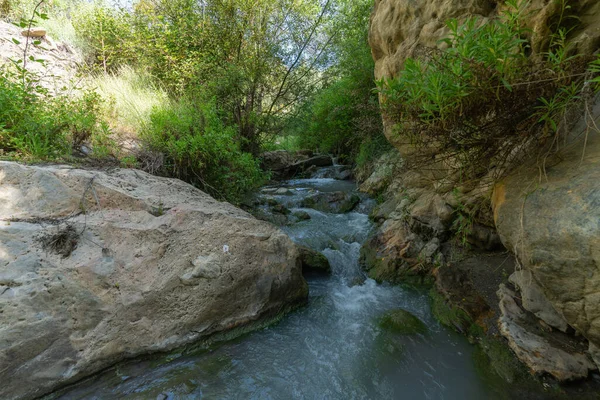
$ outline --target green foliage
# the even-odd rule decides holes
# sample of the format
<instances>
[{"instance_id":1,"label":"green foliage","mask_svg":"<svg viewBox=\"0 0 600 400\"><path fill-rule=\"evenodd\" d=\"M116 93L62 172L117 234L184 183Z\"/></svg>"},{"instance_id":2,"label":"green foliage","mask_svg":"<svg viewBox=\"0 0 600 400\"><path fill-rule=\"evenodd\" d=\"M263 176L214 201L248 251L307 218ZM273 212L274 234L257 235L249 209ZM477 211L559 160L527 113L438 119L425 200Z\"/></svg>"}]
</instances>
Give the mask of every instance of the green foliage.
<instances>
[{"instance_id":1,"label":"green foliage","mask_svg":"<svg viewBox=\"0 0 600 400\"><path fill-rule=\"evenodd\" d=\"M208 100L201 98L185 98L166 107L155 108L150 115L150 124L146 131L142 132L141 138L151 152L163 155L163 162L158 168L159 173L179 178L198 186L212 195L235 203L239 202L247 191L254 189L263 183L265 178L260 170L258 161L250 154L242 152L236 138L235 128L224 126L217 114L214 98Z\"/></svg>"},{"instance_id":2,"label":"green foliage","mask_svg":"<svg viewBox=\"0 0 600 400\"><path fill-rule=\"evenodd\" d=\"M97 146L99 153L107 154L111 145L108 135L108 128L101 120L99 111L102 100L95 92L86 92L79 96L69 96L65 94L51 95L41 86L34 85L37 80L34 75L26 74L26 86L20 79L22 74L2 69L0 73L0 151L6 156L17 157L32 160L54 160L70 156L72 148L88 142Z\"/></svg>"},{"instance_id":3,"label":"green foliage","mask_svg":"<svg viewBox=\"0 0 600 400\"><path fill-rule=\"evenodd\" d=\"M386 149L377 95L372 90L375 84L373 75L374 65L367 39L368 23L372 5L370 1L340 2L338 11L339 21L330 28L338 33L333 48L333 56L336 62L324 73L331 81L307 102L303 106L298 117L288 131L299 138L299 146L346 157L350 161L357 161L363 166L372 161Z\"/></svg>"},{"instance_id":4,"label":"green foliage","mask_svg":"<svg viewBox=\"0 0 600 400\"><path fill-rule=\"evenodd\" d=\"M82 7L75 15L73 19L73 25L76 35L86 46L86 53L89 64L101 69L105 72L115 71L118 67L134 60L135 48L131 44L133 33L130 27L130 22L126 13L122 13L112 7L99 3L95 3L90 6Z\"/></svg>"},{"instance_id":5,"label":"green foliage","mask_svg":"<svg viewBox=\"0 0 600 400\"><path fill-rule=\"evenodd\" d=\"M533 142L540 148L551 147L551 143L543 140L552 131L557 131L566 111L578 101L585 82L582 76L586 68L584 59L572 56L566 42L568 31L559 25L569 17L563 15L570 8L563 3L562 12L548 50L540 62L529 57L529 48L524 38L529 33L522 28L526 2L511 0L506 2L507 9L499 18L486 22L471 17L463 23L451 19L447 24L451 35L442 41L447 46L446 50L424 50L420 57L406 60L403 71L395 79L378 81L378 89L384 100L384 113L396 124L397 142L409 144L418 149L408 166L440 165L455 170L458 178L477 178L489 173L492 164L497 179L531 151Z\"/></svg>"}]
</instances>

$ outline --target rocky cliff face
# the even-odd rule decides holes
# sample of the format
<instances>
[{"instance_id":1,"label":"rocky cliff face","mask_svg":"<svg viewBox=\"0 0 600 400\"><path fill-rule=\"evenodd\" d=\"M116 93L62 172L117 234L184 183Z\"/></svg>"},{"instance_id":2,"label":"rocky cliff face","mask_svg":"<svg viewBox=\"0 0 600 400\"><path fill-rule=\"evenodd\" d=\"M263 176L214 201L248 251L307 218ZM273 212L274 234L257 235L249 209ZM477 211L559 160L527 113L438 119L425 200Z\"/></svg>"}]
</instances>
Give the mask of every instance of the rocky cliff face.
<instances>
[{"instance_id":1,"label":"rocky cliff face","mask_svg":"<svg viewBox=\"0 0 600 400\"><path fill-rule=\"evenodd\" d=\"M381 224L363 249L363 262L372 277L382 280L401 281L419 275L427 275L435 267L470 270L448 250L450 236L457 233L474 247L484 251L506 248L517 257L517 265L525 270L504 283L521 291L521 299L514 301L515 307L498 307L498 299L485 298L501 321L500 327L515 353L536 373L549 373L561 381L584 377L594 367L583 353L589 344L589 352L600 366L600 278L600 192L597 185L600 180L600 134L590 127L590 116L600 118L600 110L597 106L580 124L572 128L569 146L564 147L557 157L547 160L543 169L534 161L523 166L494 187L490 181L467 182L457 185L444 178L443 172L402 168L402 158L410 158L412 148L396 141L390 122L385 121L387 139L398 148L398 154L381 159L381 167L361 186L364 191L385 194L385 201L372 216ZM476 15L484 20L497 16L506 5L497 0L375 0L369 38L375 63L375 78L392 78L401 72L405 59L419 55L422 48L445 46L438 41L449 34L444 21L453 18L460 20ZM571 1L572 11L581 19L569 36L572 51L590 55L600 48L600 2L593 0ZM558 1L531 0L527 7L532 58L547 50L549 30L560 11ZM558 369L550 356L543 361L536 357L560 341L576 343L569 349L575 354ZM536 330L528 342L510 335L525 329ZM462 209L479 210L474 221L465 221ZM481 288L468 282L455 276L454 286ZM452 286L438 280L453 274L437 274L438 287ZM575 331L584 336L589 343L582 343L571 334ZM503 301L513 304L507 291L501 291ZM552 332L565 336L556 340L550 337ZM536 322L523 329L525 319ZM529 311L525 317L516 308ZM481 316L469 315L474 321Z\"/></svg>"},{"instance_id":2,"label":"rocky cliff face","mask_svg":"<svg viewBox=\"0 0 600 400\"><path fill-rule=\"evenodd\" d=\"M229 204L220 202L179 180L158 178L139 171L115 169L109 172L89 171L66 167L33 167L0 161L0 382L0 399L35 398L63 384L75 381L125 359L154 352L168 351L224 331L273 317L306 300L308 288L302 276L296 248L287 236L270 224L258 220Z\"/></svg>"}]
</instances>

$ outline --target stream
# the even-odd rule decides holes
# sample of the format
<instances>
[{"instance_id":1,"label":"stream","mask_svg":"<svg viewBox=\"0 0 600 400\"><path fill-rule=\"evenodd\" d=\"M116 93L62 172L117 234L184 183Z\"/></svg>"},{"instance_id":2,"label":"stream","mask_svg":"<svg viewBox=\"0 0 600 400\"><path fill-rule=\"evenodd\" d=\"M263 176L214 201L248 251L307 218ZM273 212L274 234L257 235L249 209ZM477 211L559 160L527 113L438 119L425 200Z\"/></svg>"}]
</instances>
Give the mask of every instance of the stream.
<instances>
[{"instance_id":1,"label":"stream","mask_svg":"<svg viewBox=\"0 0 600 400\"><path fill-rule=\"evenodd\" d=\"M307 276L310 292L308 305L282 319L279 323L194 355L181 356L167 363L145 360L128 363L75 386L57 398L64 399L247 399L488 399L491 393L476 372L472 358L473 348L464 337L440 325L432 316L427 292L396 286L380 285L365 277L358 264L359 250L372 227L367 214L374 205L374 201L365 197L354 211L346 214L331 214L298 207L304 197L317 192L355 192L354 182L322 178L286 181L277 187L290 189L283 195L265 194L261 196L273 198L294 212L305 211L312 218L281 227L296 242L321 252L329 259L332 269L331 277ZM377 321L387 311L398 308L408 310L425 322L429 331L426 335L401 336L382 330ZM263 192L273 193L273 189L266 188Z\"/></svg>"}]
</instances>

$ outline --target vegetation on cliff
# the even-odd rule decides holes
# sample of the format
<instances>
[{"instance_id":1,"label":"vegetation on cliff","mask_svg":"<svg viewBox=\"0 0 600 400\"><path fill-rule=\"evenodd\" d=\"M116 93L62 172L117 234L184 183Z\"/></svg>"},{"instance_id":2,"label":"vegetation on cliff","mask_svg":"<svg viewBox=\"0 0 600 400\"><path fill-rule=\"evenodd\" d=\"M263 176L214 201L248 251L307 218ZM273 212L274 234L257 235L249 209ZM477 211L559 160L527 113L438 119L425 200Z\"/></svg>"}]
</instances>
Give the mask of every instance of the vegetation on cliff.
<instances>
[{"instance_id":1,"label":"vegetation on cliff","mask_svg":"<svg viewBox=\"0 0 600 400\"><path fill-rule=\"evenodd\" d=\"M385 115L393 125L398 141L417 148L412 165L419 168L427 165L452 171L456 179L461 181L480 178L492 170L494 179L502 177L517 163L537 153L542 160L559 146L559 140L573 123L569 112L587 102L598 90L598 60L582 54L574 54L567 39L577 17L571 11L567 0L559 0L559 14L553 24L547 52L533 56L527 38L532 32L524 27L529 16L527 12L528 1L507 0L497 18L486 21L473 17L461 22L454 19L446 22L450 35L441 41L441 49L422 48L417 56L406 60L402 71L393 79L383 79L377 83L382 95Z\"/></svg>"}]
</instances>

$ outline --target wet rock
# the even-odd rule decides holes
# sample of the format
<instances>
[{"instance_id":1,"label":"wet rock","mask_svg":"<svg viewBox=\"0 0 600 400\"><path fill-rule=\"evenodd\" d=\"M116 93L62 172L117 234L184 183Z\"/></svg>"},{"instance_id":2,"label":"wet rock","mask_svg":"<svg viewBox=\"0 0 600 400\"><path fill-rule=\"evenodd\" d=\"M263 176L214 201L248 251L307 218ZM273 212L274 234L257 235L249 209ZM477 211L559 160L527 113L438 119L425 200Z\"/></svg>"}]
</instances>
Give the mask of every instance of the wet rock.
<instances>
[{"instance_id":1,"label":"wet rock","mask_svg":"<svg viewBox=\"0 0 600 400\"><path fill-rule=\"evenodd\" d=\"M314 166L317 167L327 167L333 165L333 159L328 155L318 155L309 158L305 160L298 161L298 162L291 166L291 168L296 168L302 171Z\"/></svg>"},{"instance_id":2,"label":"wet rock","mask_svg":"<svg viewBox=\"0 0 600 400\"><path fill-rule=\"evenodd\" d=\"M334 176L334 179L341 180L351 180L353 175L351 169L343 169Z\"/></svg>"},{"instance_id":3,"label":"wet rock","mask_svg":"<svg viewBox=\"0 0 600 400\"><path fill-rule=\"evenodd\" d=\"M530 271L522 270L514 272L509 278L509 282L518 287L521 294L522 303L525 310L532 312L535 316L543 321L550 326L555 328L565 333L569 326L565 320L554 308L543 293L542 289L536 281Z\"/></svg>"},{"instance_id":4,"label":"wet rock","mask_svg":"<svg viewBox=\"0 0 600 400\"><path fill-rule=\"evenodd\" d=\"M490 307L475 286L467 271L460 268L446 267L441 267L435 270L435 289L433 289L431 294L433 300L432 309L437 318L444 324L453 328L459 332L464 334L468 333L475 321L481 321L490 312Z\"/></svg>"},{"instance_id":5,"label":"wet rock","mask_svg":"<svg viewBox=\"0 0 600 400\"><path fill-rule=\"evenodd\" d=\"M140 171L117 169L105 172L57 166L36 167L0 161L0 344L0 399L39 397L58 387L94 373L125 359L156 352L167 352L211 335L275 316L306 300L308 289L302 276L296 247L285 234L272 225L255 219L249 214L229 204L217 201L199 190L181 181L156 177ZM72 226L77 234L77 246L66 256L43 249L42 239L66 226Z\"/></svg>"},{"instance_id":6,"label":"wet rock","mask_svg":"<svg viewBox=\"0 0 600 400\"><path fill-rule=\"evenodd\" d=\"M331 273L331 267L329 262L327 258L322 254L316 251L303 246L298 246L299 254L299 258L301 262L303 272L315 272L329 274Z\"/></svg>"},{"instance_id":7,"label":"wet rock","mask_svg":"<svg viewBox=\"0 0 600 400\"><path fill-rule=\"evenodd\" d=\"M395 150L388 152L381 156L376 162L376 167L372 173L360 186L360 191L366 193L373 195L376 195L385 190L393 179L397 170L402 166L402 160L400 154Z\"/></svg>"},{"instance_id":8,"label":"wet rock","mask_svg":"<svg viewBox=\"0 0 600 400\"><path fill-rule=\"evenodd\" d=\"M336 213L344 213L352 211L360 202L360 197L355 194L343 192L326 192L322 193L318 193L305 198L300 205L306 208L312 208L323 212Z\"/></svg>"},{"instance_id":9,"label":"wet rock","mask_svg":"<svg viewBox=\"0 0 600 400\"><path fill-rule=\"evenodd\" d=\"M298 211L291 214L299 221L311 220L311 217L307 212L303 211Z\"/></svg>"},{"instance_id":10,"label":"wet rock","mask_svg":"<svg viewBox=\"0 0 600 400\"><path fill-rule=\"evenodd\" d=\"M394 333L404 335L425 334L428 330L426 325L417 317L405 310L401 309L398 309L387 312L379 321L379 325L381 328Z\"/></svg>"},{"instance_id":11,"label":"wet rock","mask_svg":"<svg viewBox=\"0 0 600 400\"><path fill-rule=\"evenodd\" d=\"M287 215L291 213L290 210L281 204L276 204L270 207L273 213L281 214L283 215Z\"/></svg>"},{"instance_id":12,"label":"wet rock","mask_svg":"<svg viewBox=\"0 0 600 400\"><path fill-rule=\"evenodd\" d=\"M586 378L591 370L595 370L596 366L591 362L585 354L577 353L570 353L554 346L545 338L529 331L524 323L526 317L525 313L515 301L515 293L508 289L505 285L501 285L498 294L501 314L498 321L501 334L508 340L511 348L522 362L535 374L549 374L559 381L564 382Z\"/></svg>"},{"instance_id":13,"label":"wet rock","mask_svg":"<svg viewBox=\"0 0 600 400\"><path fill-rule=\"evenodd\" d=\"M274 193L274 194L279 195L289 195L293 194L293 193L290 189L284 188L278 188Z\"/></svg>"}]
</instances>

